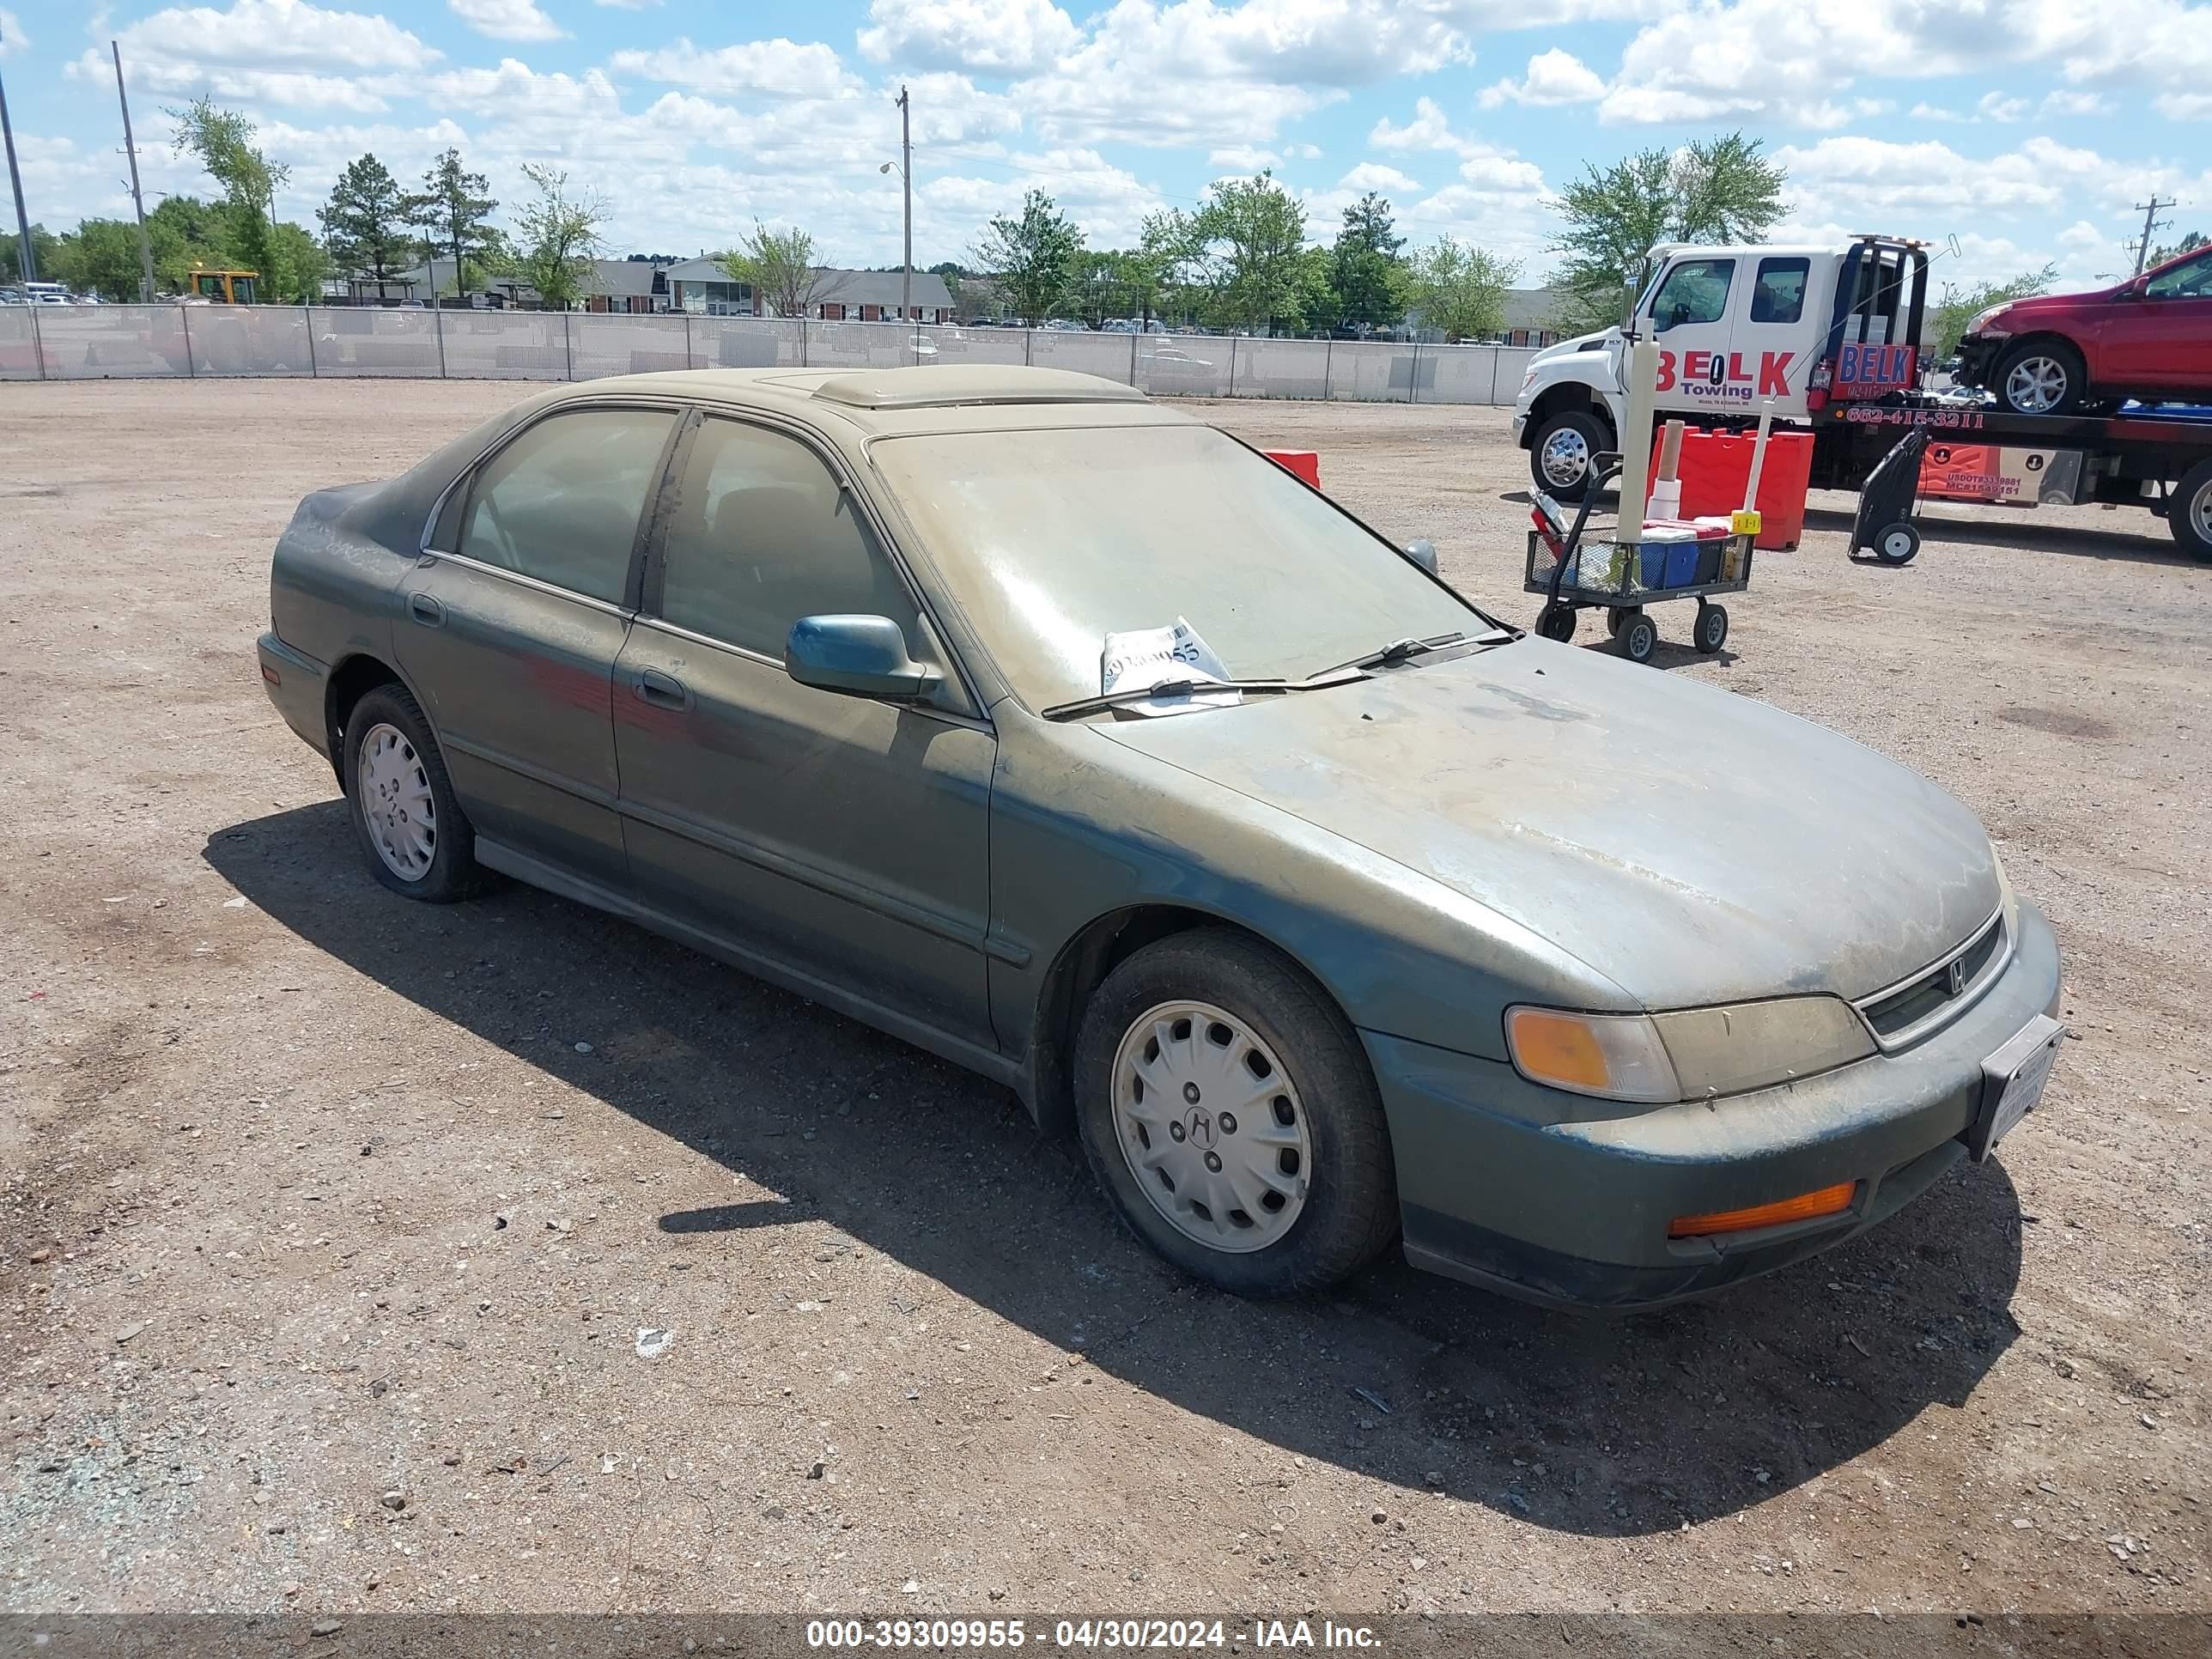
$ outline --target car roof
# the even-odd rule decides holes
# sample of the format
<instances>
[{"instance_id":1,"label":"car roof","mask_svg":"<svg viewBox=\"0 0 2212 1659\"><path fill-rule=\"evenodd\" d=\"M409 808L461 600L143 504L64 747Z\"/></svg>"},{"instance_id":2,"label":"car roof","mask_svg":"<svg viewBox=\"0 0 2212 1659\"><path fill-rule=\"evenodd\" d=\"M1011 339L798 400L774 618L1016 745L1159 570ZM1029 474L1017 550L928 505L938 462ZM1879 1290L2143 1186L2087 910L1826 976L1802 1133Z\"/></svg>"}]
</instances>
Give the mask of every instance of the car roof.
<instances>
[{"instance_id":1,"label":"car roof","mask_svg":"<svg viewBox=\"0 0 2212 1659\"><path fill-rule=\"evenodd\" d=\"M562 399L593 400L643 393L781 414L818 424L839 422L865 436L1005 429L1024 427L1197 423L1121 382L1070 371L1009 365L964 364L886 368L768 368L669 371L599 379L571 389Z\"/></svg>"}]
</instances>

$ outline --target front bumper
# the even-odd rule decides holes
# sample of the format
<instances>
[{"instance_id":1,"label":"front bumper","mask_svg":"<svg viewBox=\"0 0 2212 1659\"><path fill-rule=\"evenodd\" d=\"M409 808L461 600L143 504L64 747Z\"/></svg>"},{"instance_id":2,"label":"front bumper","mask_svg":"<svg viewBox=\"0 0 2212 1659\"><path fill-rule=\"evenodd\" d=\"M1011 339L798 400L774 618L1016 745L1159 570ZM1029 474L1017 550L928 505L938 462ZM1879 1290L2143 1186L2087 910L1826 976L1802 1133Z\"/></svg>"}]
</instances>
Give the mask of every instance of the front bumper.
<instances>
[{"instance_id":1,"label":"front bumper","mask_svg":"<svg viewBox=\"0 0 2212 1659\"><path fill-rule=\"evenodd\" d=\"M1954 376L1954 383L1966 386L1987 389L1992 386L1996 361L2009 341L2008 335L1967 336L1960 340L1958 349L1960 366Z\"/></svg>"},{"instance_id":2,"label":"front bumper","mask_svg":"<svg viewBox=\"0 0 2212 1659\"><path fill-rule=\"evenodd\" d=\"M1529 411L1527 407L1516 404L1511 418L1510 427L1513 441L1516 446L1525 448L1528 447L1528 429L1529 420Z\"/></svg>"},{"instance_id":3,"label":"front bumper","mask_svg":"<svg viewBox=\"0 0 2212 1659\"><path fill-rule=\"evenodd\" d=\"M298 736L327 760L331 753L326 687L328 674L326 665L288 645L271 632L258 636L257 650L263 682L272 704Z\"/></svg>"},{"instance_id":4,"label":"front bumper","mask_svg":"<svg viewBox=\"0 0 2212 1659\"><path fill-rule=\"evenodd\" d=\"M1529 1085L1508 1066L1372 1032L1362 1032L1385 1103L1395 1152L1407 1257L1414 1265L1547 1304L1628 1310L1701 1295L1815 1254L1887 1218L1962 1159L1982 1095L1982 1062L2039 1014L2057 1012L2061 979L2057 947L2047 921L2023 902L2013 960L1971 1009L1909 1050L1871 1058L1808 1080L1723 1099L1560 1121L1561 1103L1596 1114L1620 1109ZM1849 1180L1859 1183L1850 1208L1838 1214L1738 1234L1668 1239L1671 1218L1770 1203Z\"/></svg>"}]
</instances>

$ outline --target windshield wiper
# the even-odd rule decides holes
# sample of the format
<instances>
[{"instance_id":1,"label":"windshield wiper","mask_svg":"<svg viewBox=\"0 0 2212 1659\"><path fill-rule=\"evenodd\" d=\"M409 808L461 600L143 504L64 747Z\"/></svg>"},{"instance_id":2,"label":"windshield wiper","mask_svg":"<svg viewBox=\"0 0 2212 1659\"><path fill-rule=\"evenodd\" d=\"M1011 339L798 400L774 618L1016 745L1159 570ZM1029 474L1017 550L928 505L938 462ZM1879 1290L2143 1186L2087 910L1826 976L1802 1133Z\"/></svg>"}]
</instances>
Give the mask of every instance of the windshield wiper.
<instances>
[{"instance_id":1,"label":"windshield wiper","mask_svg":"<svg viewBox=\"0 0 2212 1659\"><path fill-rule=\"evenodd\" d=\"M1472 641L1465 633L1457 631L1423 639L1403 638L1391 641L1368 654L1317 672L1311 680L1324 680L1332 676L1396 665L1431 653L1460 645L1490 641L1501 643L1512 637L1512 630L1502 627Z\"/></svg>"},{"instance_id":2,"label":"windshield wiper","mask_svg":"<svg viewBox=\"0 0 2212 1659\"><path fill-rule=\"evenodd\" d=\"M1298 682L1282 679L1245 680L1173 679L1048 707L1041 711L1043 719L1062 721L1113 708L1165 698L1191 697L1215 692L1240 692L1249 696L1279 695L1320 689L1359 678L1352 672L1327 671Z\"/></svg>"}]
</instances>

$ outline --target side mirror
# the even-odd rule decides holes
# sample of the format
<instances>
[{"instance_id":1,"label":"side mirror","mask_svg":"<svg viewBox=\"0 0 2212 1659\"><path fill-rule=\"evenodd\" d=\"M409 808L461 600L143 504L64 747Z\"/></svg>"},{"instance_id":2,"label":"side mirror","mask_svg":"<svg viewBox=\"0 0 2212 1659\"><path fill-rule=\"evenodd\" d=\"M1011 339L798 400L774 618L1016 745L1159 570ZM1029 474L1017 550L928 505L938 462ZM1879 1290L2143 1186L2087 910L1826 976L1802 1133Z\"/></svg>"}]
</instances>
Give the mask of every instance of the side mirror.
<instances>
[{"instance_id":1,"label":"side mirror","mask_svg":"<svg viewBox=\"0 0 2212 1659\"><path fill-rule=\"evenodd\" d=\"M939 670L912 659L905 635L896 623L883 616L843 614L806 617L795 623L787 639L785 655L786 672L798 683L836 693L897 702L915 702L929 696L943 678Z\"/></svg>"},{"instance_id":2,"label":"side mirror","mask_svg":"<svg viewBox=\"0 0 2212 1659\"><path fill-rule=\"evenodd\" d=\"M1431 542L1425 539L1417 539L1408 544L1403 550L1408 558L1432 576L1439 575L1437 554Z\"/></svg>"}]
</instances>

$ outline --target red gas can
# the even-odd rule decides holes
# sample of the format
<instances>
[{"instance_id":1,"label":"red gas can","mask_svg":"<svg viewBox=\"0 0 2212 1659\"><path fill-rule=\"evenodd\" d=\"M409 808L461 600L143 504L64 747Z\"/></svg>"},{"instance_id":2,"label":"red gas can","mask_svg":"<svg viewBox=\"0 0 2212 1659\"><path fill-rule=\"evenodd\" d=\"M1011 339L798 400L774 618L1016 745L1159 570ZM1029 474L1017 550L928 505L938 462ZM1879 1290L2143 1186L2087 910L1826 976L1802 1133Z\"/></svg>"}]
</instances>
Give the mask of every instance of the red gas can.
<instances>
[{"instance_id":1,"label":"red gas can","mask_svg":"<svg viewBox=\"0 0 2212 1659\"><path fill-rule=\"evenodd\" d=\"M1679 516L1684 519L1727 515L1741 507L1756 441L1755 433L1692 429L1685 434L1678 471L1681 489ZM1753 544L1760 550L1794 550L1802 540L1813 447L1812 434L1800 431L1772 430L1770 436L1755 506L1762 515L1762 528ZM1655 440L1651 473L1656 478L1660 443Z\"/></svg>"}]
</instances>

